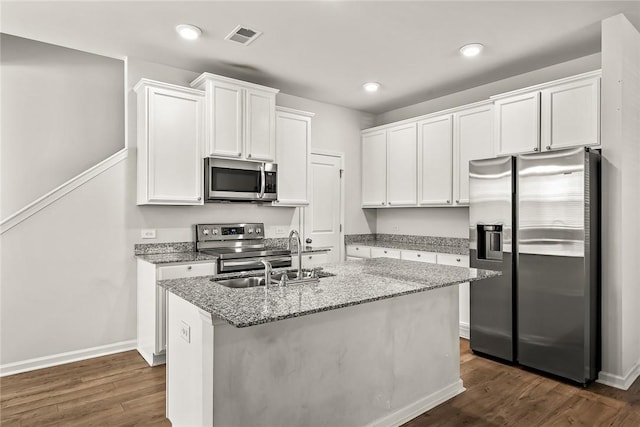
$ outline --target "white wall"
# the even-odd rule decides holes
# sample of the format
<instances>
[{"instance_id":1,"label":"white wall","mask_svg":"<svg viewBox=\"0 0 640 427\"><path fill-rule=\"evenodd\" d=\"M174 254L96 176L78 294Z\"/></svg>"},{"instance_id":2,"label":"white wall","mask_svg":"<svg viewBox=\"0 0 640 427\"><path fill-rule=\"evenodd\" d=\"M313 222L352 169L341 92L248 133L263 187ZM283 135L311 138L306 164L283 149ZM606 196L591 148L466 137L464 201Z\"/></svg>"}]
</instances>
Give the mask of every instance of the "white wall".
<instances>
[{"instance_id":1,"label":"white wall","mask_svg":"<svg viewBox=\"0 0 640 427\"><path fill-rule=\"evenodd\" d=\"M493 95L589 71L599 69L601 65L601 54L595 54L558 64L470 89L384 113L374 117L377 126L475 102L485 100ZM468 238L468 208L442 208L378 209L376 227L377 233L400 234L413 234L449 237L459 237ZM399 230L395 231L394 226L398 226Z\"/></svg>"},{"instance_id":2,"label":"white wall","mask_svg":"<svg viewBox=\"0 0 640 427\"><path fill-rule=\"evenodd\" d=\"M124 147L124 118L122 111L124 96L124 61L91 54L9 35L3 33L0 37L1 62L2 70L0 81L2 88L1 106L2 116L1 137L2 141L0 218L6 218L83 171Z\"/></svg>"},{"instance_id":3,"label":"white wall","mask_svg":"<svg viewBox=\"0 0 640 427\"><path fill-rule=\"evenodd\" d=\"M640 374L640 311L637 306L640 301L640 246L640 224L637 219L640 208L640 193L638 189L640 182L640 33L622 14L603 20L602 27L602 138L603 174L602 311L603 364L600 381L625 388Z\"/></svg>"},{"instance_id":4,"label":"white wall","mask_svg":"<svg viewBox=\"0 0 640 427\"><path fill-rule=\"evenodd\" d=\"M193 241L193 224L205 222L228 222L242 220L266 223L266 236L277 237L275 228L298 228L298 210L294 208L268 207L251 204L209 204L191 207L171 206L135 206L136 176L136 94L130 89L143 77L186 86L198 73L130 58L128 62L127 87L129 157L2 235L0 330L2 342L0 349L0 366L36 358L48 358L54 355L134 340L136 336L136 267L133 249L134 243L147 242ZM348 191L355 192L352 202L347 203L346 231L369 233L375 221L367 218L359 208L360 193L359 132L362 127L371 123L371 117L349 109L284 95L278 96L278 104L317 113L312 123L313 147L344 152L349 176L354 177L355 182L347 181ZM142 228L157 229L157 240L142 240L139 233Z\"/></svg>"},{"instance_id":5,"label":"white wall","mask_svg":"<svg viewBox=\"0 0 640 427\"><path fill-rule=\"evenodd\" d=\"M442 208L404 208L382 209L378 210L376 227L377 233L388 234L406 234L427 236L469 238L468 227L468 208L464 207L456 208Z\"/></svg>"}]
</instances>

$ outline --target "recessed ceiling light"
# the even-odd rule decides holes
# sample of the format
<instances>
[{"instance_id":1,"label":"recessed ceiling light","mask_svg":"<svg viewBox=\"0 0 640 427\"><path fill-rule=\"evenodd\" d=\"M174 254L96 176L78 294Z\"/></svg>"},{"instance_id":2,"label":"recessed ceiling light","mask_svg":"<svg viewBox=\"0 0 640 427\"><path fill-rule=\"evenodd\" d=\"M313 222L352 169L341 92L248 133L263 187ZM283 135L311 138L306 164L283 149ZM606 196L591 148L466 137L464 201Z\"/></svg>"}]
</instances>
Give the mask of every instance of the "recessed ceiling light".
<instances>
[{"instance_id":1,"label":"recessed ceiling light","mask_svg":"<svg viewBox=\"0 0 640 427\"><path fill-rule=\"evenodd\" d=\"M368 92L375 92L380 88L380 84L376 82L368 82L363 85L363 88Z\"/></svg>"},{"instance_id":2,"label":"recessed ceiling light","mask_svg":"<svg viewBox=\"0 0 640 427\"><path fill-rule=\"evenodd\" d=\"M465 56L468 57L472 57L476 56L482 51L483 47L483 45L479 43L471 43L473 44L468 44L460 48L460 52Z\"/></svg>"},{"instance_id":3,"label":"recessed ceiling light","mask_svg":"<svg viewBox=\"0 0 640 427\"><path fill-rule=\"evenodd\" d=\"M194 40L200 37L202 33L201 29L195 26L188 24L181 24L176 26L176 30L181 37L188 40Z\"/></svg>"}]
</instances>

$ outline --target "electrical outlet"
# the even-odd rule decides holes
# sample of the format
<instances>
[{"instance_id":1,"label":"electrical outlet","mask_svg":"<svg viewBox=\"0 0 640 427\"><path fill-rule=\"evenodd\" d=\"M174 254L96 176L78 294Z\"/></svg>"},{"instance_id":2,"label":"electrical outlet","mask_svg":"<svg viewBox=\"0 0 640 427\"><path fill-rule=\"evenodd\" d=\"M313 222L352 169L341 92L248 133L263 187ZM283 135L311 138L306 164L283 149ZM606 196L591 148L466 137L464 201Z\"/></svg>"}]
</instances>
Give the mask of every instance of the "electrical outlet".
<instances>
[{"instance_id":1,"label":"electrical outlet","mask_svg":"<svg viewBox=\"0 0 640 427\"><path fill-rule=\"evenodd\" d=\"M156 230L154 229L142 229L141 232L141 238L146 239L155 239L156 237Z\"/></svg>"},{"instance_id":2,"label":"electrical outlet","mask_svg":"<svg viewBox=\"0 0 640 427\"><path fill-rule=\"evenodd\" d=\"M399 231L399 226L395 225L396 226L392 226L392 231L397 232Z\"/></svg>"},{"instance_id":3,"label":"electrical outlet","mask_svg":"<svg viewBox=\"0 0 640 427\"><path fill-rule=\"evenodd\" d=\"M284 227L276 227L275 232L278 235L282 235L286 234L286 231Z\"/></svg>"},{"instance_id":4,"label":"electrical outlet","mask_svg":"<svg viewBox=\"0 0 640 427\"><path fill-rule=\"evenodd\" d=\"M186 341L188 343L190 343L190 327L186 322L182 321L181 323L180 333L180 337Z\"/></svg>"}]
</instances>

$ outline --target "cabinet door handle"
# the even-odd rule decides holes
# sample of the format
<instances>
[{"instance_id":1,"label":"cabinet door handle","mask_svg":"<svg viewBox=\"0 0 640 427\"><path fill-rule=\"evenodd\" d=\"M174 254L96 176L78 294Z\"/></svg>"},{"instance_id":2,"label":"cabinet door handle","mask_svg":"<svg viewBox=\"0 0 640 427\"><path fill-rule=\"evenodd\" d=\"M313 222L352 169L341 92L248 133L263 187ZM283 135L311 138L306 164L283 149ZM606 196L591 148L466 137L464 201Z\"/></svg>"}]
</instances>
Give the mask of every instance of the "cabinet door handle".
<instances>
[{"instance_id":1,"label":"cabinet door handle","mask_svg":"<svg viewBox=\"0 0 640 427\"><path fill-rule=\"evenodd\" d=\"M385 249L384 253L386 254L387 252Z\"/></svg>"},{"instance_id":2,"label":"cabinet door handle","mask_svg":"<svg viewBox=\"0 0 640 427\"><path fill-rule=\"evenodd\" d=\"M421 257L421 254L417 254L417 257Z\"/></svg>"},{"instance_id":3,"label":"cabinet door handle","mask_svg":"<svg viewBox=\"0 0 640 427\"><path fill-rule=\"evenodd\" d=\"M380 203L384 206L385 204L385 202Z\"/></svg>"},{"instance_id":4,"label":"cabinet door handle","mask_svg":"<svg viewBox=\"0 0 640 427\"><path fill-rule=\"evenodd\" d=\"M357 247L354 249L359 250L359 248Z\"/></svg>"},{"instance_id":5,"label":"cabinet door handle","mask_svg":"<svg viewBox=\"0 0 640 427\"><path fill-rule=\"evenodd\" d=\"M310 259L312 259L312 256L307 257Z\"/></svg>"},{"instance_id":6,"label":"cabinet door handle","mask_svg":"<svg viewBox=\"0 0 640 427\"><path fill-rule=\"evenodd\" d=\"M459 262L462 260L460 258L456 258L456 261Z\"/></svg>"},{"instance_id":7,"label":"cabinet door handle","mask_svg":"<svg viewBox=\"0 0 640 427\"><path fill-rule=\"evenodd\" d=\"M237 157L241 157L242 153L238 152L240 153L237 153Z\"/></svg>"},{"instance_id":8,"label":"cabinet door handle","mask_svg":"<svg viewBox=\"0 0 640 427\"><path fill-rule=\"evenodd\" d=\"M188 266L187 269L188 270L192 270L192 266Z\"/></svg>"},{"instance_id":9,"label":"cabinet door handle","mask_svg":"<svg viewBox=\"0 0 640 427\"><path fill-rule=\"evenodd\" d=\"M536 147L532 150L536 152L538 151L538 147Z\"/></svg>"},{"instance_id":10,"label":"cabinet door handle","mask_svg":"<svg viewBox=\"0 0 640 427\"><path fill-rule=\"evenodd\" d=\"M547 149L545 150L551 150L551 147L549 146L544 147Z\"/></svg>"},{"instance_id":11,"label":"cabinet door handle","mask_svg":"<svg viewBox=\"0 0 640 427\"><path fill-rule=\"evenodd\" d=\"M251 158L251 156L253 155L249 154L248 153L247 158Z\"/></svg>"},{"instance_id":12,"label":"cabinet door handle","mask_svg":"<svg viewBox=\"0 0 640 427\"><path fill-rule=\"evenodd\" d=\"M450 200L447 200L446 203L449 204L450 202Z\"/></svg>"},{"instance_id":13,"label":"cabinet door handle","mask_svg":"<svg viewBox=\"0 0 640 427\"><path fill-rule=\"evenodd\" d=\"M200 201L202 200L202 197L198 197L197 200Z\"/></svg>"}]
</instances>

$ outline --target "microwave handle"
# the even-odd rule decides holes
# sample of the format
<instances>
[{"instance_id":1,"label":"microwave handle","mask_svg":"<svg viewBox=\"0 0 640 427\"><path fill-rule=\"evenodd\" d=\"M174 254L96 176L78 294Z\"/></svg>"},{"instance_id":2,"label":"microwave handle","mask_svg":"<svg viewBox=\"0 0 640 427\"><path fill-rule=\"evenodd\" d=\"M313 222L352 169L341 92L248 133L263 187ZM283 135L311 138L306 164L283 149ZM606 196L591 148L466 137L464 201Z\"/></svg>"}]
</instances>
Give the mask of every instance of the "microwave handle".
<instances>
[{"instance_id":1,"label":"microwave handle","mask_svg":"<svg viewBox=\"0 0 640 427\"><path fill-rule=\"evenodd\" d=\"M264 196L265 192L265 184L266 178L265 169L265 165L263 162L260 166L260 173L261 185L260 192L258 196L261 200Z\"/></svg>"}]
</instances>

